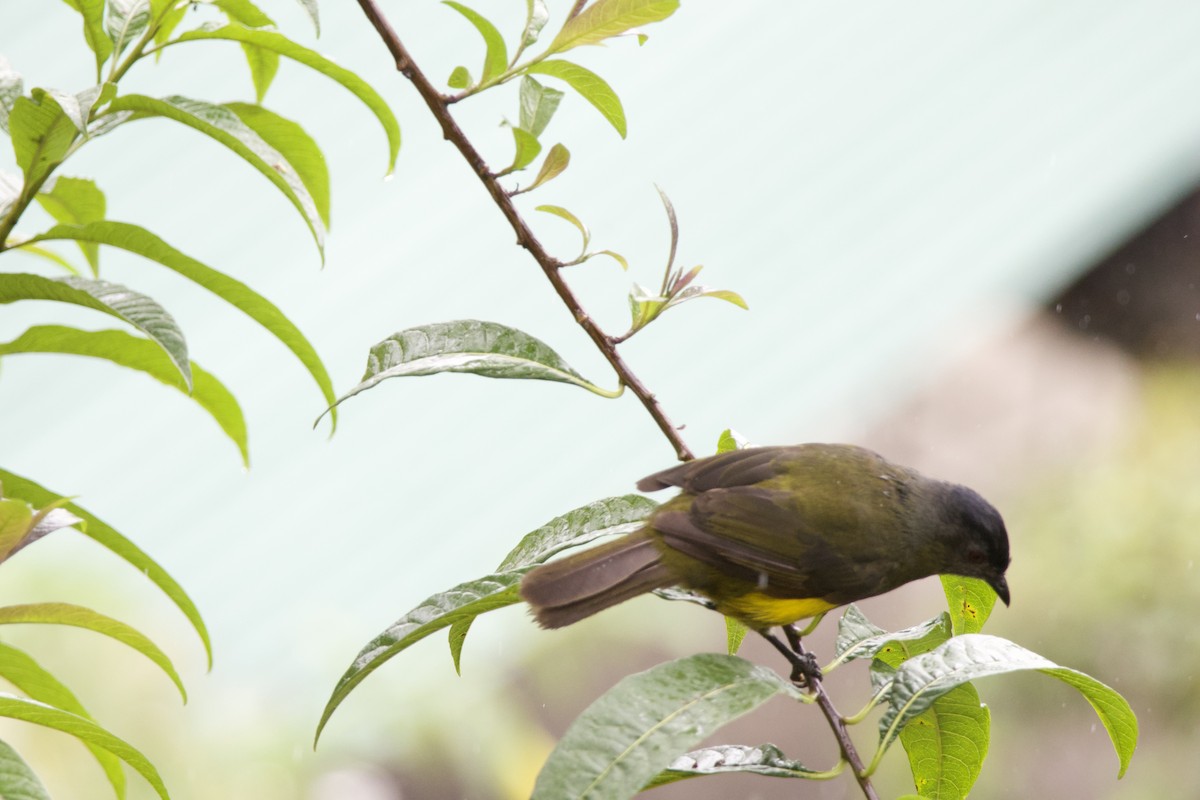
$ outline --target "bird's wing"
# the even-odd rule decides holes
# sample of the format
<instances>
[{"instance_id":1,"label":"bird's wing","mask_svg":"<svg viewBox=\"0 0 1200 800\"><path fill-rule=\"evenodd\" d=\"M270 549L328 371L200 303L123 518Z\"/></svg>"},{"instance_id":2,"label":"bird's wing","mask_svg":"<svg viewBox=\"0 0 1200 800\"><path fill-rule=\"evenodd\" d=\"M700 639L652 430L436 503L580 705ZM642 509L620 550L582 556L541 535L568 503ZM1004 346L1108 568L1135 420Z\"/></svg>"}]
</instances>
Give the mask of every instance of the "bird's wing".
<instances>
[{"instance_id":1,"label":"bird's wing","mask_svg":"<svg viewBox=\"0 0 1200 800\"><path fill-rule=\"evenodd\" d=\"M685 463L651 475L638 482L637 488L642 491L655 491L671 487L678 487L688 492L701 493L718 487L749 486L769 479L782 473L786 467L785 459L797 449L793 447L759 447L738 450Z\"/></svg>"}]
</instances>

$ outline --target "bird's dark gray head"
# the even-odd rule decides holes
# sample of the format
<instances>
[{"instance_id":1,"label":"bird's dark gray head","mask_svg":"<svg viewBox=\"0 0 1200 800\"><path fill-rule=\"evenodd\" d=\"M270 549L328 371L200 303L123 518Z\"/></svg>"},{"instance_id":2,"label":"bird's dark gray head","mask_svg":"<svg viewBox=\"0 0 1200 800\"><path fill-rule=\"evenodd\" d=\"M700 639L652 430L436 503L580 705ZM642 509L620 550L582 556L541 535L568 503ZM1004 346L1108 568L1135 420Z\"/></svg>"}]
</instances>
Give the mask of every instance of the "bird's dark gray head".
<instances>
[{"instance_id":1,"label":"bird's dark gray head","mask_svg":"<svg viewBox=\"0 0 1200 800\"><path fill-rule=\"evenodd\" d=\"M975 491L960 485L947 484L940 512L952 533L955 565L954 573L985 580L1007 606L1011 601L1005 573L1010 563L1009 541L1004 523L998 511Z\"/></svg>"}]
</instances>

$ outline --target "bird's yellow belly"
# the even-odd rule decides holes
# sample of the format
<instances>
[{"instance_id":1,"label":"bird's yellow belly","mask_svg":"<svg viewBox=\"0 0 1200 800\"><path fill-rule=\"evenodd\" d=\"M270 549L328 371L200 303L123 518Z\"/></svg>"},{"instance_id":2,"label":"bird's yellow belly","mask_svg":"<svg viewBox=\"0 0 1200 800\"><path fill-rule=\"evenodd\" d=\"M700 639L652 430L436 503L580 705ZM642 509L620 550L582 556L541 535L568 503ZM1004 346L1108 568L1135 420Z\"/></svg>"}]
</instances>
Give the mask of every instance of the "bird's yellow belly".
<instances>
[{"instance_id":1,"label":"bird's yellow belly","mask_svg":"<svg viewBox=\"0 0 1200 800\"><path fill-rule=\"evenodd\" d=\"M721 613L740 619L753 627L762 628L788 624L824 613L837 606L821 598L794 599L774 597L760 592L754 591L741 595L722 599L718 604L718 609Z\"/></svg>"}]
</instances>

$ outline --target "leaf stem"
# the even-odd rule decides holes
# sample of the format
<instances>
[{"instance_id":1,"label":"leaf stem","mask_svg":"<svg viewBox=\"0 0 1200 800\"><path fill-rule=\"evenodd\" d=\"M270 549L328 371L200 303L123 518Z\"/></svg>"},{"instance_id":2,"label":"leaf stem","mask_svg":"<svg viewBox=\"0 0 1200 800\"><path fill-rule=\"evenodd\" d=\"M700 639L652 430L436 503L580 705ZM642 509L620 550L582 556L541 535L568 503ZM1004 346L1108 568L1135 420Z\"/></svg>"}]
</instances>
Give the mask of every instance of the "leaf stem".
<instances>
[{"instance_id":1,"label":"leaf stem","mask_svg":"<svg viewBox=\"0 0 1200 800\"><path fill-rule=\"evenodd\" d=\"M655 397L625 363L611 340L586 312L559 270L560 263L548 253L518 211L511 198L450 114L448 106L451 101L438 91L419 68L374 0L357 0L360 6L393 57L396 69L412 83L442 128L443 136L456 147L475 173L515 232L518 244L528 251L540 267L557 294L617 374L620 382L636 395L675 450L680 461L695 458L674 425L668 418Z\"/></svg>"}]
</instances>

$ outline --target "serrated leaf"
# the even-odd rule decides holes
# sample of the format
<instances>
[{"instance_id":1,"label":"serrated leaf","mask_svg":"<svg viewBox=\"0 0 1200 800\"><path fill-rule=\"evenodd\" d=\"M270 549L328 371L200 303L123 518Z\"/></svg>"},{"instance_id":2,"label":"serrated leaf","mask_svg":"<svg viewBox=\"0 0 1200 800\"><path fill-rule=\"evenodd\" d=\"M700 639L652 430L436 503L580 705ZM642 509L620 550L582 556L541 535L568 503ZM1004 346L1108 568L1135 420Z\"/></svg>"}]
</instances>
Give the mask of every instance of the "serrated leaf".
<instances>
[{"instance_id":1,"label":"serrated leaf","mask_svg":"<svg viewBox=\"0 0 1200 800\"><path fill-rule=\"evenodd\" d=\"M462 620L474 617L482 613L519 602L519 584L524 570L488 576L461 584L446 592L433 595L394 623L365 646L337 683L319 721L314 739L314 747L332 714L354 688L370 674L391 658L432 633Z\"/></svg>"},{"instance_id":2,"label":"serrated leaf","mask_svg":"<svg viewBox=\"0 0 1200 800\"><path fill-rule=\"evenodd\" d=\"M83 21L83 30L86 43L95 56L96 70L98 74L103 64L113 52L113 44L105 29L104 20L104 14L105 4L104 0L65 0L66 4L81 14Z\"/></svg>"},{"instance_id":3,"label":"serrated leaf","mask_svg":"<svg viewBox=\"0 0 1200 800\"><path fill-rule=\"evenodd\" d=\"M568 167L570 159L569 151L562 144L554 144L548 153L533 183L523 189L519 193L531 191L561 174ZM611 251L604 251L604 254L614 257L627 269L627 265L621 257Z\"/></svg>"},{"instance_id":4,"label":"serrated leaf","mask_svg":"<svg viewBox=\"0 0 1200 800\"><path fill-rule=\"evenodd\" d=\"M104 194L93 181L87 179L59 176L49 190L39 193L36 197L39 203L56 221L71 224L83 224L104 220L106 213L106 200ZM99 245L88 242L76 242L92 270L93 276L99 276Z\"/></svg>"},{"instance_id":5,"label":"serrated leaf","mask_svg":"<svg viewBox=\"0 0 1200 800\"><path fill-rule=\"evenodd\" d=\"M244 284L184 254L144 229L134 225L113 221L107 221L81 226L57 226L29 241L63 240L89 241L116 247L152 260L180 274L216 295L254 320L270 333L296 356L317 384L326 402L333 403L334 395L331 381L320 358L313 347L300 331L276 306Z\"/></svg>"},{"instance_id":6,"label":"serrated leaf","mask_svg":"<svg viewBox=\"0 0 1200 800\"><path fill-rule=\"evenodd\" d=\"M707 775L747 773L780 778L811 778L822 774L803 766L800 762L786 758L777 746L769 743L753 747L744 745L719 745L690 752L676 758L667 769L655 776L643 789L648 789L690 778Z\"/></svg>"},{"instance_id":7,"label":"serrated leaf","mask_svg":"<svg viewBox=\"0 0 1200 800\"><path fill-rule=\"evenodd\" d=\"M544 0L526 0L527 10L526 24L522 36L522 49L535 43L549 18L549 13Z\"/></svg>"},{"instance_id":8,"label":"serrated leaf","mask_svg":"<svg viewBox=\"0 0 1200 800\"><path fill-rule=\"evenodd\" d=\"M1060 666L1007 640L983 634L964 634L951 639L934 650L904 662L894 674L888 707L879 723L881 748L886 747L909 722L930 707L933 702L957 686L987 676L1025 670L1035 670L1059 679L1080 691L1099 716L1112 741L1120 763L1118 778L1124 774L1137 744L1138 728L1136 717L1126 700L1113 689L1083 673Z\"/></svg>"},{"instance_id":9,"label":"serrated leaf","mask_svg":"<svg viewBox=\"0 0 1200 800\"><path fill-rule=\"evenodd\" d=\"M460 65L454 68L447 80L447 84L450 88L457 89L464 89L472 85L472 79L470 74L466 67Z\"/></svg>"},{"instance_id":10,"label":"serrated leaf","mask_svg":"<svg viewBox=\"0 0 1200 800\"><path fill-rule=\"evenodd\" d=\"M689 750L720 726L742 716L778 694L795 695L797 691L785 679L771 671L734 656L701 654L672 661L625 678L587 708L571 725L549 757L537 779L531 800L630 798L654 778L682 752Z\"/></svg>"},{"instance_id":11,"label":"serrated leaf","mask_svg":"<svg viewBox=\"0 0 1200 800\"><path fill-rule=\"evenodd\" d=\"M679 6L679 0L599 0L566 23L547 49L548 54L560 53L578 46L596 44L634 28L660 21L670 16Z\"/></svg>"},{"instance_id":12,"label":"serrated leaf","mask_svg":"<svg viewBox=\"0 0 1200 800\"><path fill-rule=\"evenodd\" d=\"M117 756L145 778L162 800L170 800L167 790L153 764L141 753L130 745L89 720L35 701L0 692L0 716L21 720L67 733L86 743L90 743Z\"/></svg>"},{"instance_id":13,"label":"serrated leaf","mask_svg":"<svg viewBox=\"0 0 1200 800\"><path fill-rule=\"evenodd\" d=\"M132 542L106 523L83 508L73 503L67 503L64 508L82 519L81 532L124 560L158 586L189 620L204 646L208 667L212 668L212 646L206 627L194 603L178 583L156 562ZM23 499L36 506L47 506L64 495L54 492L26 478L0 468L0 483L8 495Z\"/></svg>"},{"instance_id":14,"label":"serrated leaf","mask_svg":"<svg viewBox=\"0 0 1200 800\"><path fill-rule=\"evenodd\" d=\"M197 40L222 40L235 41L264 48L309 67L337 82L363 102L374 115L385 131L389 144L388 174L393 170L396 157L400 147L400 128L390 109L380 95L356 74L339 66L315 52L298 44L277 32L251 29L233 25L216 28L206 27L186 32L168 45ZM317 21L314 5L313 12L314 25Z\"/></svg>"},{"instance_id":15,"label":"serrated leaf","mask_svg":"<svg viewBox=\"0 0 1200 800\"><path fill-rule=\"evenodd\" d=\"M988 750L990 735L990 712L981 702L973 685L966 682L936 700L928 710L912 719L900 733L900 740L907 754L916 789L921 797L937 800L964 800L978 777Z\"/></svg>"},{"instance_id":16,"label":"serrated leaf","mask_svg":"<svg viewBox=\"0 0 1200 800\"><path fill-rule=\"evenodd\" d=\"M321 149L299 124L258 105L234 102L223 104L231 110L268 145L284 156L288 165L294 170L311 197L326 229L330 224L330 185L327 165Z\"/></svg>"},{"instance_id":17,"label":"serrated leaf","mask_svg":"<svg viewBox=\"0 0 1200 800\"><path fill-rule=\"evenodd\" d=\"M995 591L985 582L979 579L943 574L940 578L946 597L955 636L966 633L978 633L983 627L993 608L997 598Z\"/></svg>"},{"instance_id":18,"label":"serrated leaf","mask_svg":"<svg viewBox=\"0 0 1200 800\"><path fill-rule=\"evenodd\" d=\"M0 642L0 676L17 688L31 699L71 713L90 720L90 715L69 689L25 652ZM90 742L84 741L85 745L96 759L118 798L124 798L126 782L124 773L116 756ZM0 797L10 800L12 795L6 794L0 783ZM4 767L0 765L0 775L4 774Z\"/></svg>"},{"instance_id":19,"label":"serrated leaf","mask_svg":"<svg viewBox=\"0 0 1200 800\"><path fill-rule=\"evenodd\" d=\"M535 210L550 214L565 220L570 223L578 229L582 238L582 246L581 251L585 253L590 242L590 232L584 223L570 211L562 207L554 205L538 205Z\"/></svg>"},{"instance_id":20,"label":"serrated leaf","mask_svg":"<svg viewBox=\"0 0 1200 800\"><path fill-rule=\"evenodd\" d=\"M443 373L469 373L491 378L551 381L575 385L603 396L617 396L589 383L543 342L519 330L498 323L475 320L457 320L414 327L396 333L371 347L367 368L360 383L337 399L331 408L389 378L432 375Z\"/></svg>"},{"instance_id":21,"label":"serrated leaf","mask_svg":"<svg viewBox=\"0 0 1200 800\"><path fill-rule=\"evenodd\" d=\"M229 108L180 96L173 96L160 99L131 93L117 98L109 106L108 113L134 111L134 119L161 117L181 123L217 141L238 155L272 183L298 211L311 233L323 257L325 233L324 225L313 198L294 168L280 152L271 146Z\"/></svg>"},{"instance_id":22,"label":"serrated leaf","mask_svg":"<svg viewBox=\"0 0 1200 800\"><path fill-rule=\"evenodd\" d=\"M519 103L520 107L518 127L527 132L536 139L541 136L557 109L563 96L563 92L544 86L531 77L525 76L522 80L519 92Z\"/></svg>"},{"instance_id":23,"label":"serrated leaf","mask_svg":"<svg viewBox=\"0 0 1200 800\"><path fill-rule=\"evenodd\" d=\"M169 313L149 297L133 291L121 285L100 280L70 277L52 279L37 275L20 273L0 273L0 305L21 300L46 300L69 303L95 309L111 315L128 323L144 333L165 351L190 387L192 380L186 345L182 332Z\"/></svg>"},{"instance_id":24,"label":"serrated leaf","mask_svg":"<svg viewBox=\"0 0 1200 800\"><path fill-rule=\"evenodd\" d=\"M16 98L8 118L9 131L17 163L25 176L25 186L37 186L65 158L72 144L78 135L78 130L52 97L35 89L36 98L23 96Z\"/></svg>"},{"instance_id":25,"label":"serrated leaf","mask_svg":"<svg viewBox=\"0 0 1200 800\"><path fill-rule=\"evenodd\" d=\"M553 519L527 534L504 558L497 567L497 573L539 564L564 550L589 544L599 538L631 533L641 528L646 518L658 507L657 503L643 496L631 494L594 501Z\"/></svg>"},{"instance_id":26,"label":"serrated leaf","mask_svg":"<svg viewBox=\"0 0 1200 800\"><path fill-rule=\"evenodd\" d=\"M595 107L624 139L627 133L627 123L621 102L614 90L600 77L586 68L565 60L551 60L536 63L527 68L526 72L547 75L562 80L572 87L578 94Z\"/></svg>"},{"instance_id":27,"label":"serrated leaf","mask_svg":"<svg viewBox=\"0 0 1200 800\"><path fill-rule=\"evenodd\" d=\"M109 637L124 644L140 653L161 669L173 681L186 703L186 691L180 678L169 659L151 640L129 625L85 607L67 603L35 603L0 607L0 624L53 624L83 628Z\"/></svg>"},{"instance_id":28,"label":"serrated leaf","mask_svg":"<svg viewBox=\"0 0 1200 800\"><path fill-rule=\"evenodd\" d=\"M23 80L21 76L1 54L0 57L0 130L9 131L9 114L17 98L23 95Z\"/></svg>"},{"instance_id":29,"label":"serrated leaf","mask_svg":"<svg viewBox=\"0 0 1200 800\"><path fill-rule=\"evenodd\" d=\"M505 173L523 169L533 162L541 150L541 144L533 135L518 127L511 127L511 131L514 138L514 156L512 164L505 171Z\"/></svg>"},{"instance_id":30,"label":"serrated leaf","mask_svg":"<svg viewBox=\"0 0 1200 800\"><path fill-rule=\"evenodd\" d=\"M0 796L8 800L52 800L34 771L30 768L13 748L0 740Z\"/></svg>"},{"instance_id":31,"label":"serrated leaf","mask_svg":"<svg viewBox=\"0 0 1200 800\"><path fill-rule=\"evenodd\" d=\"M248 444L245 420L237 400L222 383L195 363L191 362L193 384L191 388L181 379L173 364L160 348L150 341L116 330L90 331L61 326L49 325L31 327L14 340L0 344L0 356L24 353L57 353L100 358L124 367L140 371L188 395L202 408L209 413L238 449L244 465L248 466Z\"/></svg>"},{"instance_id":32,"label":"serrated leaf","mask_svg":"<svg viewBox=\"0 0 1200 800\"><path fill-rule=\"evenodd\" d=\"M457 11L470 22L481 35L485 43L486 49L481 76L481 82L487 82L504 72L508 64L507 48L503 37L493 23L472 9L453 0L443 0L443 4Z\"/></svg>"},{"instance_id":33,"label":"serrated leaf","mask_svg":"<svg viewBox=\"0 0 1200 800\"><path fill-rule=\"evenodd\" d=\"M151 13L149 0L108 0L105 21L105 30L112 42L114 53L120 55L139 36L144 32L150 21Z\"/></svg>"}]
</instances>

